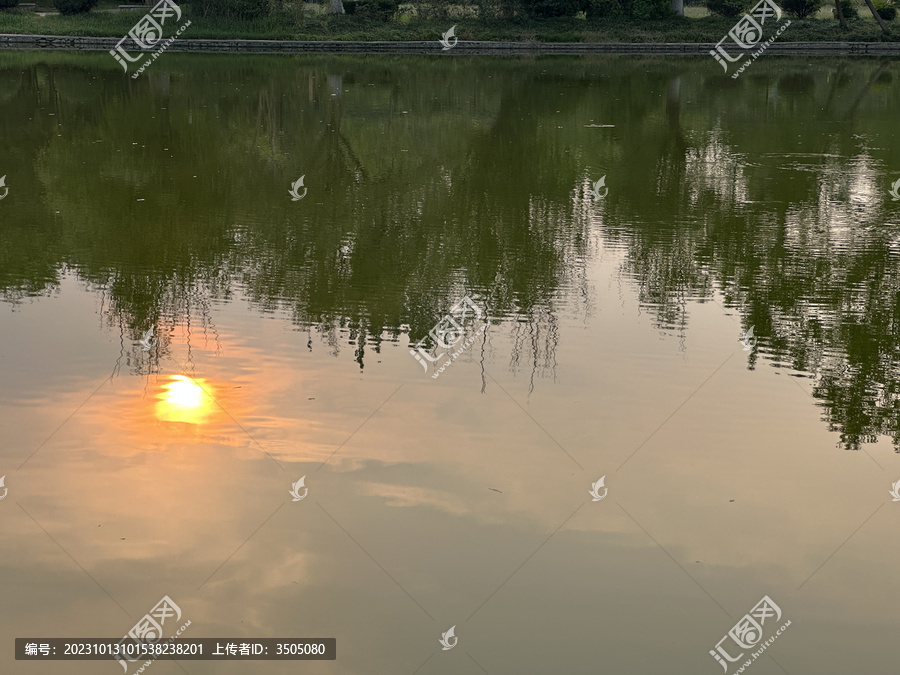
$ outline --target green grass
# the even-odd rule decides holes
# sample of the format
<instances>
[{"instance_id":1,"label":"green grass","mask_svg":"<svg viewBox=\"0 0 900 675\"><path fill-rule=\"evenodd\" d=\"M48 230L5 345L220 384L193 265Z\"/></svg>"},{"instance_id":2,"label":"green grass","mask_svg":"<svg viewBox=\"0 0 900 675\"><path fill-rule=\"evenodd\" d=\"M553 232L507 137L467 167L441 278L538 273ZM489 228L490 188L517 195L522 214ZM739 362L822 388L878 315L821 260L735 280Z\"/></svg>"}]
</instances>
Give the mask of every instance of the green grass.
<instances>
[{"instance_id":1,"label":"green grass","mask_svg":"<svg viewBox=\"0 0 900 675\"><path fill-rule=\"evenodd\" d=\"M454 22L459 40L640 43L655 42L716 42L732 28L737 19L709 16L704 7L692 6L686 9L687 16L655 21L634 21L619 19L564 18L541 20L455 18L451 19L419 19L408 8L389 23L355 15L324 14L319 6L308 5L301 26L286 13L254 21L244 21L198 16L190 4L183 4L184 18L193 21L182 37L217 39L227 38L368 41L436 41ZM143 11L93 11L86 15L65 17L57 15L38 16L27 10L0 10L0 33L121 37L126 34L142 15ZM843 31L836 20L831 17L829 7L824 7L818 19L794 20L780 40L790 42L819 41L898 41L900 22L890 22L894 34L883 38L873 19L861 12L860 18L851 20L849 30Z\"/></svg>"}]
</instances>

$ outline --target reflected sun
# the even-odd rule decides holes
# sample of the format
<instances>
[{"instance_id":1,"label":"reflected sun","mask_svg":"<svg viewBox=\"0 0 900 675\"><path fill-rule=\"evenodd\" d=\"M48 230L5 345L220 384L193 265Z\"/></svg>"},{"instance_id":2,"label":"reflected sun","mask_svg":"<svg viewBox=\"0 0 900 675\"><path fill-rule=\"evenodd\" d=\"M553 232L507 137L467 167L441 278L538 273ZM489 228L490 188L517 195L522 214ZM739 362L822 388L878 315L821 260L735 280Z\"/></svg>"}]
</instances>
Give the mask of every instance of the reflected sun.
<instances>
[{"instance_id":1,"label":"reflected sun","mask_svg":"<svg viewBox=\"0 0 900 675\"><path fill-rule=\"evenodd\" d=\"M202 388L192 381L181 376L174 376L178 378L163 386L168 390L165 396L166 401L174 406L178 406L186 408L195 408L201 405L203 392Z\"/></svg>"},{"instance_id":2,"label":"reflected sun","mask_svg":"<svg viewBox=\"0 0 900 675\"><path fill-rule=\"evenodd\" d=\"M214 412L215 404L210 396L212 392L209 384L199 379L194 379L174 374L162 387L156 406L156 417L163 421L202 424Z\"/></svg>"}]
</instances>

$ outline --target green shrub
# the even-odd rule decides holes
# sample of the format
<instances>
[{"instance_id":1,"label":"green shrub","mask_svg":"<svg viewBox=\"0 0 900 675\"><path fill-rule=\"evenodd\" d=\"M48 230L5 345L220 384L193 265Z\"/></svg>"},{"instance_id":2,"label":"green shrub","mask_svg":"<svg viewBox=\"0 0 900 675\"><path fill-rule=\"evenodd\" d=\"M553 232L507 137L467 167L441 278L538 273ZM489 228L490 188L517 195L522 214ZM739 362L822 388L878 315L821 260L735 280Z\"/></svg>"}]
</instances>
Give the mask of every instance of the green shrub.
<instances>
[{"instance_id":1,"label":"green shrub","mask_svg":"<svg viewBox=\"0 0 900 675\"><path fill-rule=\"evenodd\" d=\"M591 0L591 3L586 12L587 19L591 19L597 17L616 17L631 16L632 4L631 0Z\"/></svg>"},{"instance_id":2,"label":"green shrub","mask_svg":"<svg viewBox=\"0 0 900 675\"><path fill-rule=\"evenodd\" d=\"M891 0L873 0L873 5L878 13L884 20L891 21L896 17L897 11L893 1Z\"/></svg>"},{"instance_id":3,"label":"green shrub","mask_svg":"<svg viewBox=\"0 0 900 675\"><path fill-rule=\"evenodd\" d=\"M259 18L268 14L270 9L268 0L195 0L195 5L202 17L220 17L243 20L250 20Z\"/></svg>"},{"instance_id":4,"label":"green shrub","mask_svg":"<svg viewBox=\"0 0 900 675\"><path fill-rule=\"evenodd\" d=\"M642 20L651 20L664 18L672 13L669 0L634 0L632 10L632 16L637 19Z\"/></svg>"},{"instance_id":5,"label":"green shrub","mask_svg":"<svg viewBox=\"0 0 900 675\"><path fill-rule=\"evenodd\" d=\"M567 16L573 16L580 11L587 11L590 7L590 0L525 0L524 7L527 13L537 18L549 18Z\"/></svg>"},{"instance_id":6,"label":"green shrub","mask_svg":"<svg viewBox=\"0 0 900 675\"><path fill-rule=\"evenodd\" d=\"M54 5L61 15L74 15L89 12L97 4L98 0L54 0Z\"/></svg>"},{"instance_id":7,"label":"green shrub","mask_svg":"<svg viewBox=\"0 0 900 675\"><path fill-rule=\"evenodd\" d=\"M734 17L744 12L747 8L746 0L707 0L707 8L711 13L726 17Z\"/></svg>"},{"instance_id":8,"label":"green shrub","mask_svg":"<svg viewBox=\"0 0 900 675\"><path fill-rule=\"evenodd\" d=\"M343 3L345 14L357 14L366 17L376 19L383 21L388 21L393 17L397 10L399 4L399 0L344 0Z\"/></svg>"},{"instance_id":9,"label":"green shrub","mask_svg":"<svg viewBox=\"0 0 900 675\"><path fill-rule=\"evenodd\" d=\"M842 13L845 19L849 19L854 18L858 16L858 11L855 5L849 0L841 0L840 5L841 5ZM836 16L836 10L832 8L832 13Z\"/></svg>"},{"instance_id":10,"label":"green shrub","mask_svg":"<svg viewBox=\"0 0 900 675\"><path fill-rule=\"evenodd\" d=\"M12 8L17 6L20 0L0 0L0 9L5 9Z\"/></svg>"},{"instance_id":11,"label":"green shrub","mask_svg":"<svg viewBox=\"0 0 900 675\"><path fill-rule=\"evenodd\" d=\"M295 0L292 2L286 2L280 9L275 12L276 15L280 15L296 29L302 28L305 24L304 4L302 0Z\"/></svg>"},{"instance_id":12,"label":"green shrub","mask_svg":"<svg viewBox=\"0 0 900 675\"><path fill-rule=\"evenodd\" d=\"M781 5L789 14L799 19L807 18L816 14L823 4L823 0L782 0Z\"/></svg>"},{"instance_id":13,"label":"green shrub","mask_svg":"<svg viewBox=\"0 0 900 675\"><path fill-rule=\"evenodd\" d=\"M641 20L653 20L665 18L673 15L670 0L592 0L585 10L587 19L592 19L596 17L626 17Z\"/></svg>"}]
</instances>

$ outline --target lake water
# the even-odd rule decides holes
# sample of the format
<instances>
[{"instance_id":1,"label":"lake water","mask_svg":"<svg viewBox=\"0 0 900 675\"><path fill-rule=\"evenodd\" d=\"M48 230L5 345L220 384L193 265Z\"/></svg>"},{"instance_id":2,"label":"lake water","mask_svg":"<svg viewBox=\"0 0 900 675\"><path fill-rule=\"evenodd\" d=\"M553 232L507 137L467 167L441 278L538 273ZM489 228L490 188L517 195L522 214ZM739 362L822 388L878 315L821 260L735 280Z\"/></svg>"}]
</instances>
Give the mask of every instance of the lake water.
<instances>
[{"instance_id":1,"label":"lake water","mask_svg":"<svg viewBox=\"0 0 900 675\"><path fill-rule=\"evenodd\" d=\"M900 203L889 192L900 176L900 73L896 60L762 57L736 81L708 58L262 57L165 54L134 81L107 54L7 53L0 58L0 110L6 195L0 202L0 463L6 495L0 502L0 673L89 675L123 673L115 661L14 661L13 638L123 637L166 595L182 612L161 626L167 637L189 619L183 638L336 637L336 661L158 661L155 675L325 674L472 675L723 674L723 650L729 675L775 637L744 672L796 674L895 673L900 509L890 492L900 477Z\"/></svg>"}]
</instances>

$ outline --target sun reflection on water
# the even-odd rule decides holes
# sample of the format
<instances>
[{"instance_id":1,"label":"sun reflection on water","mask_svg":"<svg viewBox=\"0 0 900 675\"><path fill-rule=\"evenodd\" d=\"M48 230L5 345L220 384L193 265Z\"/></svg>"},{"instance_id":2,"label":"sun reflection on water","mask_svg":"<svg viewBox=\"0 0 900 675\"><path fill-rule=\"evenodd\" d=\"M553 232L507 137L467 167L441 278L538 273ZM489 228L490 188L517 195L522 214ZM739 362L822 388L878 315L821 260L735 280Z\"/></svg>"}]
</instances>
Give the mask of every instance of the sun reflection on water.
<instances>
[{"instance_id":1,"label":"sun reflection on water","mask_svg":"<svg viewBox=\"0 0 900 675\"><path fill-rule=\"evenodd\" d=\"M157 395L156 414L157 419L168 422L179 422L193 424L204 424L214 412L216 405L212 397L214 393L210 384L203 379L191 378L179 375L173 375L162 386L162 391Z\"/></svg>"}]
</instances>

